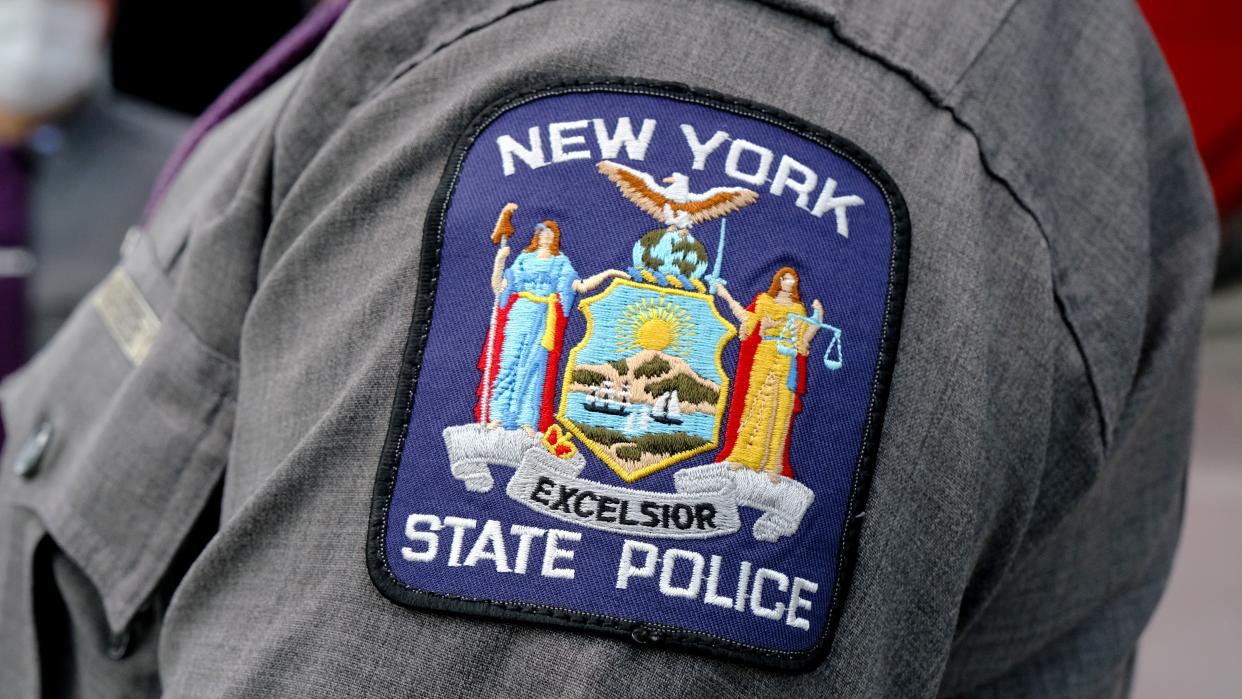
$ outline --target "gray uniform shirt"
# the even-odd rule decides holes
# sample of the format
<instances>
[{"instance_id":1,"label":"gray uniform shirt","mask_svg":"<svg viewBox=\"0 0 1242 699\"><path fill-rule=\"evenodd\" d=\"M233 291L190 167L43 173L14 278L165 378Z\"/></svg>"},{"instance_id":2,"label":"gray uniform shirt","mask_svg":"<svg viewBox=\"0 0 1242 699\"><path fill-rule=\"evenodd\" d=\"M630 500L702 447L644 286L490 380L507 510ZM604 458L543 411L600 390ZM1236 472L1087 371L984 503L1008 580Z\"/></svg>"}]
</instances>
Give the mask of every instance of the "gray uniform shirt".
<instances>
[{"instance_id":1,"label":"gray uniform shirt","mask_svg":"<svg viewBox=\"0 0 1242 699\"><path fill-rule=\"evenodd\" d=\"M1124 696L1137 640L1164 586L1179 528L1198 330L1216 236L1209 194L1175 90L1137 9L1127 1L979 0L927 3L823 1L425 2L358 1L304 66L215 130L192 158L143 235L120 262L161 327L139 363L118 344L98 303L83 303L49 348L2 391L8 431L0 476L0 667L7 695L240 696ZM809 674L787 675L563 631L408 610L381 597L368 578L364 550L371 496L418 281L420 228L455 136L483 106L531 81L621 75L682 82L770 104L843 134L881 161L905 194L912 224L910 275L899 351L851 588L830 657ZM36 470L16 476L23 444L45 424L54 430Z\"/></svg>"},{"instance_id":2,"label":"gray uniform shirt","mask_svg":"<svg viewBox=\"0 0 1242 699\"><path fill-rule=\"evenodd\" d=\"M189 124L189 118L113 93L104 87L63 122L46 130L42 148L35 149L34 176L31 185L31 246L37 263L30 282L31 309L30 344L33 351L47 342L86 293L105 276L117 260L121 241L140 213L159 170Z\"/></svg>"}]
</instances>

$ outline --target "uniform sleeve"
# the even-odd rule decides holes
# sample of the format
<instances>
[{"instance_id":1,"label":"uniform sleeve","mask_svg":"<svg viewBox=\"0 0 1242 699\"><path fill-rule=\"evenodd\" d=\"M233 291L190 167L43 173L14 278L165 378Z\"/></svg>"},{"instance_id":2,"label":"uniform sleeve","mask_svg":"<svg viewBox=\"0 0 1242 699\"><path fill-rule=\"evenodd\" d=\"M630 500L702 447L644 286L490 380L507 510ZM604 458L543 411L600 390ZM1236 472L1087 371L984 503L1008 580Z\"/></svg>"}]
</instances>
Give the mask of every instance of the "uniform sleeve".
<instances>
[{"instance_id":1,"label":"uniform sleeve","mask_svg":"<svg viewBox=\"0 0 1242 699\"><path fill-rule=\"evenodd\" d=\"M1164 590L1181 526L1195 392L1201 317L1210 280L1217 224L1210 193L1176 88L1137 8L1127 3L1090 10L1070 4L1020 3L963 82L963 117L975 125L986 157L1030 208L1048 239L1057 302L1064 321L1052 375L1056 394L1039 485L1032 493L1019 544L1010 557L982 556L963 602L962 616L944 682L945 693L964 696L1121 696L1129 690L1137 642ZM1003 80L1018 55L1030 55L1038 75L1065 75L1036 90L1027 79L1017 86ZM1030 28L1044 26L1045 47ZM1069 55L1075 78L1061 72Z\"/></svg>"}]
</instances>

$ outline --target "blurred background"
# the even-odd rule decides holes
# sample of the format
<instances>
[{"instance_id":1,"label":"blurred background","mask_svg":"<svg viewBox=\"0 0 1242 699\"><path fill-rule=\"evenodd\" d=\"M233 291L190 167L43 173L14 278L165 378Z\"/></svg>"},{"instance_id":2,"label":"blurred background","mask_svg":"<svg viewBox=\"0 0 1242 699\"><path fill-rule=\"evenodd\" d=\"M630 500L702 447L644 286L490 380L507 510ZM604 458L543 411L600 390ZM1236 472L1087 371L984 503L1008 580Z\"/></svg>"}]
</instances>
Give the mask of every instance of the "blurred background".
<instances>
[{"instance_id":1,"label":"blurred background","mask_svg":"<svg viewBox=\"0 0 1242 699\"><path fill-rule=\"evenodd\" d=\"M197 116L236 78L315 6L302 0L215 0L205 3L162 2L157 0L0 0L0 378L14 370L52 335L80 300L115 264L124 235L137 221L163 164Z\"/></svg>"},{"instance_id":2,"label":"blurred background","mask_svg":"<svg viewBox=\"0 0 1242 699\"><path fill-rule=\"evenodd\" d=\"M0 0L0 378L15 369L53 333L83 295L111 270L127 230L137 221L162 165L194 121L225 88L316 5L315 0L216 0L204 4L149 0ZM1169 588L1141 645L1134 694L1139 699L1173 697L1242 699L1242 471L1242 0L1140 0L1184 97L1221 214L1222 239L1215 292L1208 313L1184 533Z\"/></svg>"}]
</instances>

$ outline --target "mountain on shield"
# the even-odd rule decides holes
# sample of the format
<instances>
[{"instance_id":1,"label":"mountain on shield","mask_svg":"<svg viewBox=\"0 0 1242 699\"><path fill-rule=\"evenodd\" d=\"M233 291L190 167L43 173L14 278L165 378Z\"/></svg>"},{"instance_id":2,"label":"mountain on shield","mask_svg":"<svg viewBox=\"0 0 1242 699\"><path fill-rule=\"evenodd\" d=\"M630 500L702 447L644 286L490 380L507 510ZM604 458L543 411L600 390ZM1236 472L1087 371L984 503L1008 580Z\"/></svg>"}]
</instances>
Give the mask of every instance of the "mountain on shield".
<instances>
[{"instance_id":1,"label":"mountain on shield","mask_svg":"<svg viewBox=\"0 0 1242 699\"><path fill-rule=\"evenodd\" d=\"M578 365L572 371L570 390L587 394L597 393L607 380L614 387L627 386L629 400L633 405L646 404L654 407L661 397L677 392L681 412L715 414L721 385L699 375L681 358L656 350L644 350L628 357L604 364Z\"/></svg>"}]
</instances>

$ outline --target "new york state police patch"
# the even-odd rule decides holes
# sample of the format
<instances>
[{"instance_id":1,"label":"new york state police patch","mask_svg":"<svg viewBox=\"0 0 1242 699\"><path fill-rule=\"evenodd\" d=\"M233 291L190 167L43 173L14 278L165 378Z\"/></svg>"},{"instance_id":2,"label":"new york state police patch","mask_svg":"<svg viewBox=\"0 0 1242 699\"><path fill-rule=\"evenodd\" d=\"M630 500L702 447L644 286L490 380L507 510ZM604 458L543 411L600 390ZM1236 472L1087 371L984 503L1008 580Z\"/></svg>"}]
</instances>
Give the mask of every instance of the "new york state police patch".
<instances>
[{"instance_id":1,"label":"new york state police patch","mask_svg":"<svg viewBox=\"0 0 1242 699\"><path fill-rule=\"evenodd\" d=\"M788 670L809 670L826 655L846 596L897 343L910 237L906 208L894 183L866 152L839 136L766 107L683 86L626 80L556 85L510 97L475 119L454 150L425 225L420 286L385 448L378 471L367 554L372 579L384 596L408 606L577 628Z\"/></svg>"}]
</instances>

